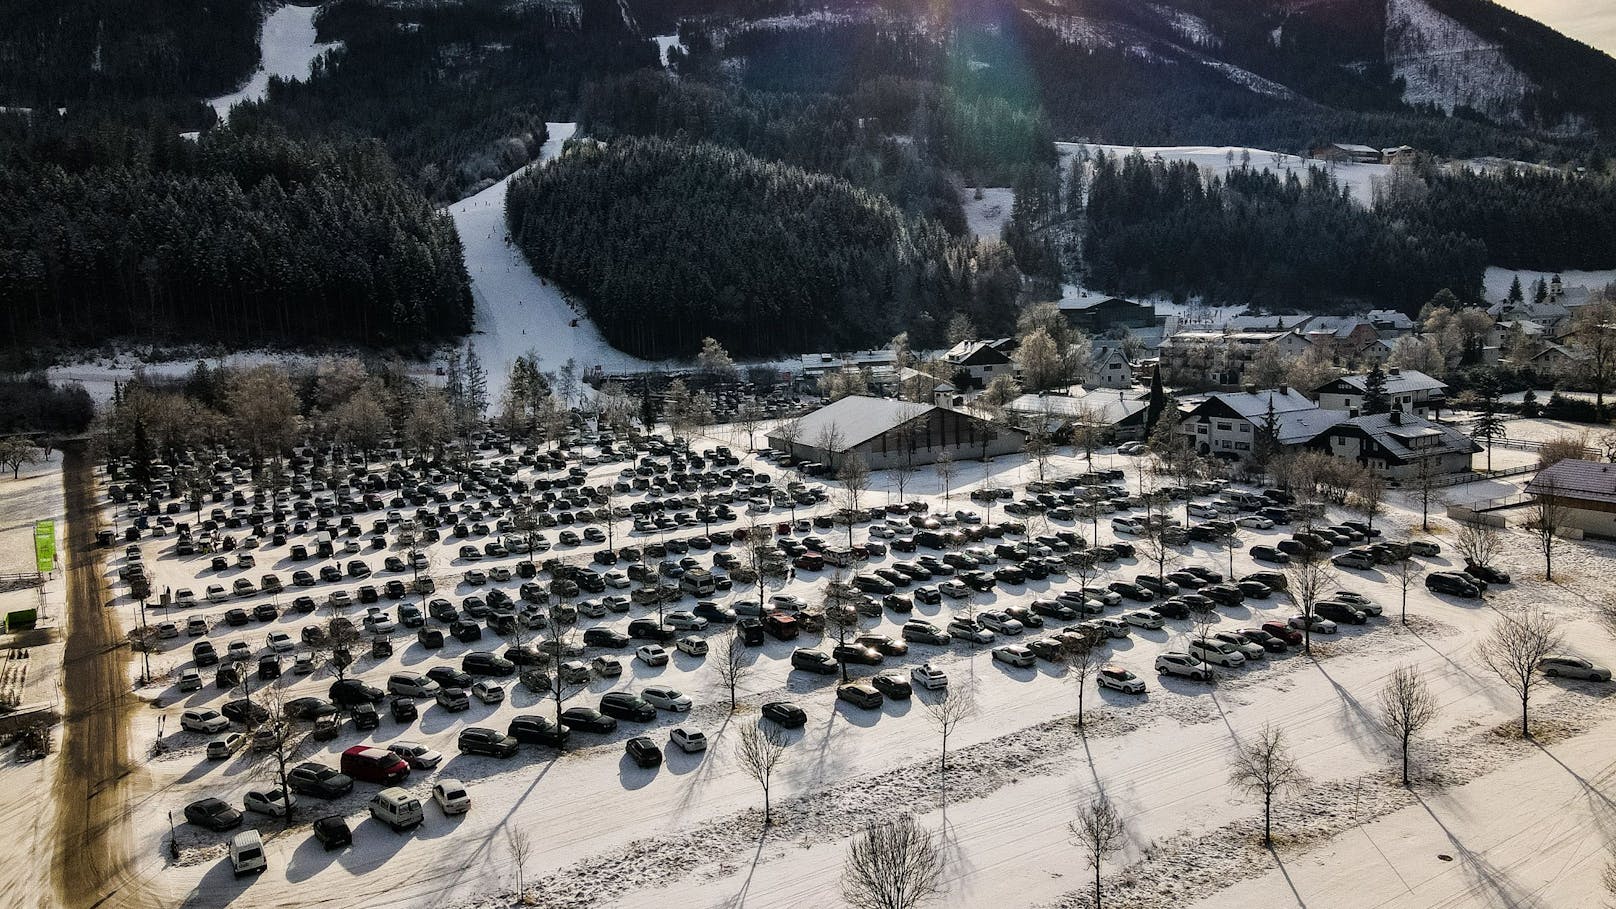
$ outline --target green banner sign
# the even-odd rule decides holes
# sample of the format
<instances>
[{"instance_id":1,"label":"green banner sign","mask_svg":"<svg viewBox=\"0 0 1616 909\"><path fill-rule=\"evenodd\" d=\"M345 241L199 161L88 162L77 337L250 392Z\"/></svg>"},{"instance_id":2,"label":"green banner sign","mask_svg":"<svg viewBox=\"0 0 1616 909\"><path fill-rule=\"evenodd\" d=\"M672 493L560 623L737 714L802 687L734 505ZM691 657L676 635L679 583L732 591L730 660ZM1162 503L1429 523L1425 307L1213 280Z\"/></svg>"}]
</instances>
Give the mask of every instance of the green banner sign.
<instances>
[{"instance_id":1,"label":"green banner sign","mask_svg":"<svg viewBox=\"0 0 1616 909\"><path fill-rule=\"evenodd\" d=\"M42 520L35 523L34 532L34 539L36 554L36 570L42 574L51 573L55 569L56 551L55 521L50 520Z\"/></svg>"}]
</instances>

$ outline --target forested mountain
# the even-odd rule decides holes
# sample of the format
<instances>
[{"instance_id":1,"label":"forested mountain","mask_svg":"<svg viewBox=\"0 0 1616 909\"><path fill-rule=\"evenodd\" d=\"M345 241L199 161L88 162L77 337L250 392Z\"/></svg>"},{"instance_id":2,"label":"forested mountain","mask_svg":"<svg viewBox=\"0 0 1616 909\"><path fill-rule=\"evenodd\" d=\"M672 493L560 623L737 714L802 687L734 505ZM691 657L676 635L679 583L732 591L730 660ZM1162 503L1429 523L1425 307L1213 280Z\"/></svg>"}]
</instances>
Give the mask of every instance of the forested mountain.
<instances>
[{"instance_id":1,"label":"forested mountain","mask_svg":"<svg viewBox=\"0 0 1616 909\"><path fill-rule=\"evenodd\" d=\"M689 144L660 139L622 138L606 146L578 143L562 159L512 181L506 208L511 231L535 268L579 295L601 331L616 347L651 358L694 354L704 337L713 337L734 353L750 355L869 346L908 328L921 344L936 342L953 313L963 313L991 332L1013 324L1019 279L1004 247L963 244L931 220L910 218L882 198L835 178L708 144Z\"/></svg>"},{"instance_id":2,"label":"forested mountain","mask_svg":"<svg viewBox=\"0 0 1616 909\"><path fill-rule=\"evenodd\" d=\"M219 128L194 141L102 126L92 142L52 135L14 137L0 163L0 346L87 343L123 335L186 341L213 340L236 344L338 340L373 345L405 345L463 333L470 327L471 304L459 241L449 220L397 179L386 156L375 146L300 143L263 130L247 137Z\"/></svg>"}]
</instances>

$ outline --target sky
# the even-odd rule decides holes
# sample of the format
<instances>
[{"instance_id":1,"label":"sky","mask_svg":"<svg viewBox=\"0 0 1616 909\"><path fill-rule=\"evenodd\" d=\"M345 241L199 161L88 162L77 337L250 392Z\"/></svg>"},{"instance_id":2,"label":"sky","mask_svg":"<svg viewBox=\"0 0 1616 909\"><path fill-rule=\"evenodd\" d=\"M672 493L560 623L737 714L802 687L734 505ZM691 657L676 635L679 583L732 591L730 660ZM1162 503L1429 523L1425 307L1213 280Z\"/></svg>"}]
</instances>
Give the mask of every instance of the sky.
<instances>
[{"instance_id":1,"label":"sky","mask_svg":"<svg viewBox=\"0 0 1616 909\"><path fill-rule=\"evenodd\" d=\"M1564 34L1616 57L1616 3L1611 0L1496 0L1500 5L1538 20Z\"/></svg>"}]
</instances>

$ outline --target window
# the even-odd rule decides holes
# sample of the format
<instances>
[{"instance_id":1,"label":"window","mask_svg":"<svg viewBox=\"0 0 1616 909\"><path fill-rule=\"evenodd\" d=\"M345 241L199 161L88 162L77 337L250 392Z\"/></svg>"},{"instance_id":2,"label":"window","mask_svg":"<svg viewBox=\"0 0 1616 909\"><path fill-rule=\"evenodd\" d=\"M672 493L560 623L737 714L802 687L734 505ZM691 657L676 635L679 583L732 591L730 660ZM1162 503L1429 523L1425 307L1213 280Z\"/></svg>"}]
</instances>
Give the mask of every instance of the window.
<instances>
[{"instance_id":1,"label":"window","mask_svg":"<svg viewBox=\"0 0 1616 909\"><path fill-rule=\"evenodd\" d=\"M1239 432L1249 434L1251 431L1251 427L1249 423L1243 423L1239 425Z\"/></svg>"},{"instance_id":2,"label":"window","mask_svg":"<svg viewBox=\"0 0 1616 909\"><path fill-rule=\"evenodd\" d=\"M1234 445L1236 450L1247 451L1251 450L1251 443L1236 441Z\"/></svg>"},{"instance_id":3,"label":"window","mask_svg":"<svg viewBox=\"0 0 1616 909\"><path fill-rule=\"evenodd\" d=\"M1219 421L1217 425L1218 430L1224 432L1231 431L1233 427L1231 423Z\"/></svg>"},{"instance_id":4,"label":"window","mask_svg":"<svg viewBox=\"0 0 1616 909\"><path fill-rule=\"evenodd\" d=\"M1219 440L1219 448L1227 449L1231 447L1231 444L1230 440Z\"/></svg>"}]
</instances>

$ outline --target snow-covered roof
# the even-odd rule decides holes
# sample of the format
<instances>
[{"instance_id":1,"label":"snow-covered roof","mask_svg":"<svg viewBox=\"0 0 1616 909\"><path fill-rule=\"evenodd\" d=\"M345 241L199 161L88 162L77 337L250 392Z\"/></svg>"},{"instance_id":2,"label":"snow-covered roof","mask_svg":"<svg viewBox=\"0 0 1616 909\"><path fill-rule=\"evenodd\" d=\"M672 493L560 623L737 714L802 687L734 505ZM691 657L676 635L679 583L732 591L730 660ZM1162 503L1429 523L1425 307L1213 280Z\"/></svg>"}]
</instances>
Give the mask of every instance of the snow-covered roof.
<instances>
[{"instance_id":1,"label":"snow-covered roof","mask_svg":"<svg viewBox=\"0 0 1616 909\"><path fill-rule=\"evenodd\" d=\"M818 448L829 430L838 436L838 452L851 449L893 428L937 409L935 405L851 394L803 416L798 422L797 442Z\"/></svg>"},{"instance_id":2,"label":"snow-covered roof","mask_svg":"<svg viewBox=\"0 0 1616 909\"><path fill-rule=\"evenodd\" d=\"M1010 402L1007 408L1013 412L1031 414L1046 414L1071 419L1086 418L1102 425L1115 425L1147 409L1148 401L1139 397L1139 390L1096 389L1080 395L1047 395L1025 394Z\"/></svg>"},{"instance_id":3,"label":"snow-covered roof","mask_svg":"<svg viewBox=\"0 0 1616 909\"><path fill-rule=\"evenodd\" d=\"M1271 406L1276 414L1283 414L1295 411L1316 410L1318 405L1294 389L1266 389L1253 392L1217 392L1207 395L1205 403L1218 402L1246 419L1259 419L1265 416Z\"/></svg>"},{"instance_id":4,"label":"snow-covered roof","mask_svg":"<svg viewBox=\"0 0 1616 909\"><path fill-rule=\"evenodd\" d=\"M1616 504L1616 465L1597 461L1565 458L1542 470L1526 485L1525 490L1530 495L1552 494L1556 496L1580 500Z\"/></svg>"},{"instance_id":5,"label":"snow-covered roof","mask_svg":"<svg viewBox=\"0 0 1616 909\"><path fill-rule=\"evenodd\" d=\"M1298 410L1282 413L1276 411L1276 441L1282 445L1300 444L1314 438L1324 431L1340 422L1342 415L1341 411L1325 410L1315 407L1311 409ZM1266 412L1257 416L1257 421L1260 426L1266 419Z\"/></svg>"},{"instance_id":6,"label":"snow-covered roof","mask_svg":"<svg viewBox=\"0 0 1616 909\"><path fill-rule=\"evenodd\" d=\"M1380 155L1380 150L1366 145L1347 143L1332 143L1332 147L1351 153Z\"/></svg>"},{"instance_id":7,"label":"snow-covered roof","mask_svg":"<svg viewBox=\"0 0 1616 909\"><path fill-rule=\"evenodd\" d=\"M1392 456L1404 462L1444 454L1469 453L1482 450L1478 444L1456 429L1405 413L1386 413L1339 420L1332 425L1323 427L1315 436L1347 427L1357 428L1384 448ZM1416 449L1414 442L1435 439L1435 444L1422 444Z\"/></svg>"},{"instance_id":8,"label":"snow-covered roof","mask_svg":"<svg viewBox=\"0 0 1616 909\"><path fill-rule=\"evenodd\" d=\"M1000 349L998 345L1003 342L973 340L959 342L945 353L944 358L949 362L964 366L996 365L1010 362L1009 356Z\"/></svg>"},{"instance_id":9,"label":"snow-covered roof","mask_svg":"<svg viewBox=\"0 0 1616 909\"><path fill-rule=\"evenodd\" d=\"M1423 391L1439 391L1448 388L1445 383L1417 370L1402 369L1397 371L1387 370L1386 375L1386 393L1391 395L1406 394ZM1367 374L1344 375L1321 387L1320 391L1338 383L1344 384L1360 394L1366 392Z\"/></svg>"}]
</instances>

